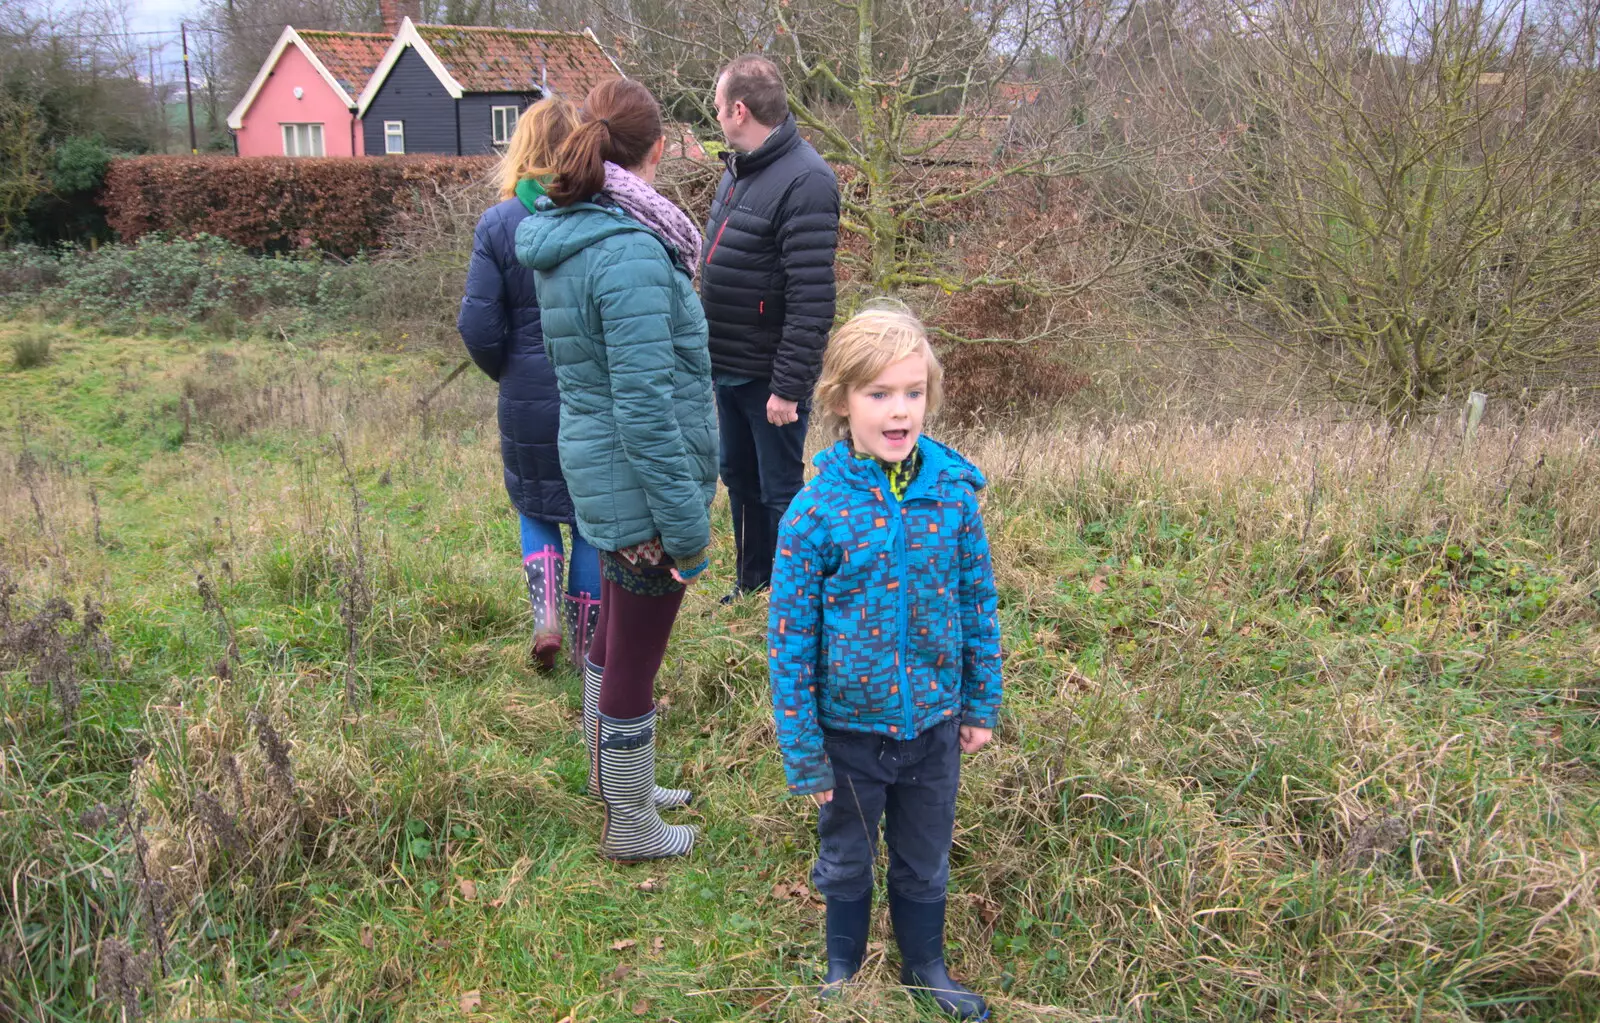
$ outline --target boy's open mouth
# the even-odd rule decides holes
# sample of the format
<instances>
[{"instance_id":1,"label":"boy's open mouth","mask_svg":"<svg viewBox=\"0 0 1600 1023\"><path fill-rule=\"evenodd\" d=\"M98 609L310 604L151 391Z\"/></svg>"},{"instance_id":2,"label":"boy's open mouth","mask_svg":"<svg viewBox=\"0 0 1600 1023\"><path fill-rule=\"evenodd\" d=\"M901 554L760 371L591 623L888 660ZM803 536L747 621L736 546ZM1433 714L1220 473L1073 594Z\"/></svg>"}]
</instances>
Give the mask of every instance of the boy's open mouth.
<instances>
[{"instance_id":1,"label":"boy's open mouth","mask_svg":"<svg viewBox=\"0 0 1600 1023\"><path fill-rule=\"evenodd\" d=\"M899 430L887 430L883 432L883 436L889 441L897 443L904 441L910 435L908 430L901 429Z\"/></svg>"}]
</instances>

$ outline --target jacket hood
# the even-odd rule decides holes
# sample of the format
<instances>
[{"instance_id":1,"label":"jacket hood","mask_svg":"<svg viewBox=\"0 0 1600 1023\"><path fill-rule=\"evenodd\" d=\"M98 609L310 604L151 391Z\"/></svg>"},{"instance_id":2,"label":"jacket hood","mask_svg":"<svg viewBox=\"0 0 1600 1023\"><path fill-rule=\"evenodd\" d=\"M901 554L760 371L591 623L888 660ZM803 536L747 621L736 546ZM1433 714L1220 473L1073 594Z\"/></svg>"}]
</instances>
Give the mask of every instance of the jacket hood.
<instances>
[{"instance_id":1,"label":"jacket hood","mask_svg":"<svg viewBox=\"0 0 1600 1023\"><path fill-rule=\"evenodd\" d=\"M924 435L918 438L917 447L922 459L922 465L907 497L915 496L926 487L942 482L964 484L977 491L987 485L982 471L955 450ZM847 438L825 448L813 460L821 476L865 489L882 483L881 471L874 460L856 458Z\"/></svg>"},{"instance_id":2,"label":"jacket hood","mask_svg":"<svg viewBox=\"0 0 1600 1023\"><path fill-rule=\"evenodd\" d=\"M589 202L580 202L561 208L541 198L534 213L521 221L516 234L516 256L520 263L535 270L549 271L585 249L615 235L636 231L660 237L623 211Z\"/></svg>"}]
</instances>

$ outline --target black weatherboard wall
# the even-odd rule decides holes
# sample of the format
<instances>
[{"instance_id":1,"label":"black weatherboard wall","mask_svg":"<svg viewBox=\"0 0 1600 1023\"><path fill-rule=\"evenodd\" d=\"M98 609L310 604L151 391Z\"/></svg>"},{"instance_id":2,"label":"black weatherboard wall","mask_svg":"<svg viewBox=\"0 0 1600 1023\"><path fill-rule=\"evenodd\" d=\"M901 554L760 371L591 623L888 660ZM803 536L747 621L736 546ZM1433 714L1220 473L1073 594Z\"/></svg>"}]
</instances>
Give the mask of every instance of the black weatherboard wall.
<instances>
[{"instance_id":1,"label":"black weatherboard wall","mask_svg":"<svg viewBox=\"0 0 1600 1023\"><path fill-rule=\"evenodd\" d=\"M459 155L457 144L456 102L414 48L408 46L400 55L368 107L362 125L366 155L380 155L385 153L384 121L403 121L405 128L405 150L407 154L425 153ZM485 108L485 135L489 132ZM475 148L466 152L482 152Z\"/></svg>"},{"instance_id":2,"label":"black weatherboard wall","mask_svg":"<svg viewBox=\"0 0 1600 1023\"><path fill-rule=\"evenodd\" d=\"M471 93L464 95L460 101L461 131L461 155L477 155L497 152L493 143L492 108L499 106L516 106L520 112L539 99L540 95L536 92L530 94L508 93Z\"/></svg>"}]
</instances>

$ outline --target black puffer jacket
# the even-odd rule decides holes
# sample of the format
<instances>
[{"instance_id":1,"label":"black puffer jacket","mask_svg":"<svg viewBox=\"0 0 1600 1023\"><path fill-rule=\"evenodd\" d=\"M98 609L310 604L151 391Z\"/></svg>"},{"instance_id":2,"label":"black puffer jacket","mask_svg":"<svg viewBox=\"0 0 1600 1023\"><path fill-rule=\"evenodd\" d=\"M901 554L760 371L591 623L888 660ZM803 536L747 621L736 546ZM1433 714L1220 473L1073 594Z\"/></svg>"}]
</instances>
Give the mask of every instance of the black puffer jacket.
<instances>
[{"instance_id":1,"label":"black puffer jacket","mask_svg":"<svg viewBox=\"0 0 1600 1023\"><path fill-rule=\"evenodd\" d=\"M768 380L773 394L796 402L811 397L835 312L835 257L839 216L839 191L833 170L799 134L791 115L757 151L723 155L727 167L715 196L705 234L701 294L709 330L709 348L715 373Z\"/></svg>"},{"instance_id":2,"label":"black puffer jacket","mask_svg":"<svg viewBox=\"0 0 1600 1023\"><path fill-rule=\"evenodd\" d=\"M499 387L498 415L506 490L514 507L529 518L573 523L573 506L562 474L557 446L560 406L556 377L545 351L533 272L517 263L514 244L517 227L529 213L520 200L513 198L491 207L477 223L465 291L457 326L472 359Z\"/></svg>"}]
</instances>

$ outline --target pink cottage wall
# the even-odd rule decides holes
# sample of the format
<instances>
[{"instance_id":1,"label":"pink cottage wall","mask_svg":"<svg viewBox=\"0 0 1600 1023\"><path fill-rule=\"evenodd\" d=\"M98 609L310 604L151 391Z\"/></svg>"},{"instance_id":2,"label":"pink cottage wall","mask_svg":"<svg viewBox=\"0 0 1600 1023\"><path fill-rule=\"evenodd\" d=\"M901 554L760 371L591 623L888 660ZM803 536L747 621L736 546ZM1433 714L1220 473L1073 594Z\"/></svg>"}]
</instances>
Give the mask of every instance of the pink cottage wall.
<instances>
[{"instance_id":1,"label":"pink cottage wall","mask_svg":"<svg viewBox=\"0 0 1600 1023\"><path fill-rule=\"evenodd\" d=\"M292 44L284 49L275 67L242 119L243 126L236 132L239 156L284 156L281 124L286 123L323 123L324 155L329 157L363 155L364 145L359 122L296 46ZM303 97L297 100L293 93L297 86L303 90ZM354 148L352 152L352 122L354 126Z\"/></svg>"}]
</instances>

